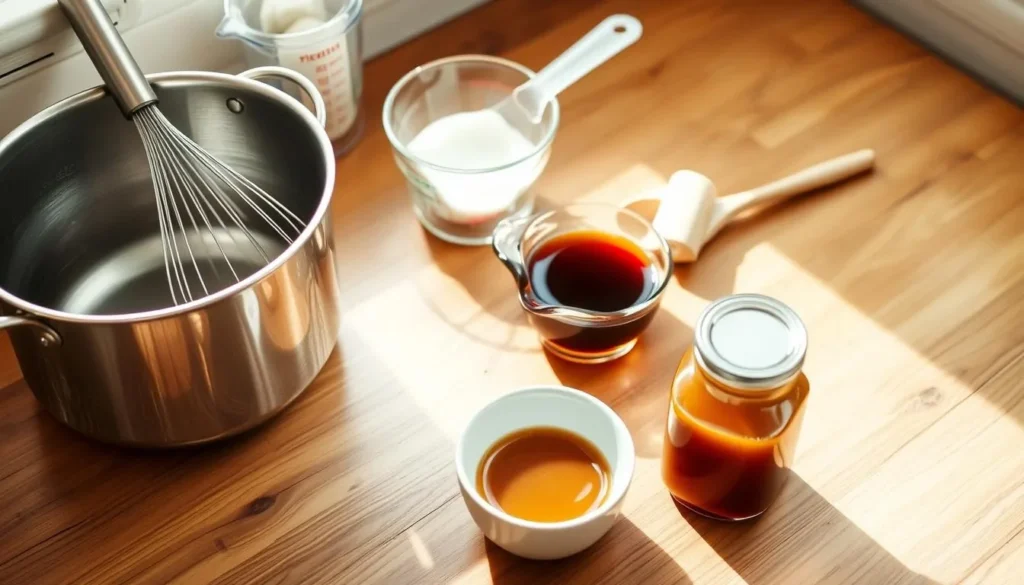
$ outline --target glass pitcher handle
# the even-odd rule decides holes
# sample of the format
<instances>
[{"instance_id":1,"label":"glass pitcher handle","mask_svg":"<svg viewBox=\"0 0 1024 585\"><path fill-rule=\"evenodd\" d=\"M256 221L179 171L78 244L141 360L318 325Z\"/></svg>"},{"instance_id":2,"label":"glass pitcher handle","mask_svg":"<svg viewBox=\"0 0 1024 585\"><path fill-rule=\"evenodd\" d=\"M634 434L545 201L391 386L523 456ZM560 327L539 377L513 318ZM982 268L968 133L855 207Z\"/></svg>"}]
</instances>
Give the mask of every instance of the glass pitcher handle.
<instances>
[{"instance_id":1,"label":"glass pitcher handle","mask_svg":"<svg viewBox=\"0 0 1024 585\"><path fill-rule=\"evenodd\" d=\"M527 228L536 216L527 216L525 217L508 217L498 223L492 233L492 247L495 254L512 274L521 292L528 284L528 278L522 251L522 238Z\"/></svg>"}]
</instances>

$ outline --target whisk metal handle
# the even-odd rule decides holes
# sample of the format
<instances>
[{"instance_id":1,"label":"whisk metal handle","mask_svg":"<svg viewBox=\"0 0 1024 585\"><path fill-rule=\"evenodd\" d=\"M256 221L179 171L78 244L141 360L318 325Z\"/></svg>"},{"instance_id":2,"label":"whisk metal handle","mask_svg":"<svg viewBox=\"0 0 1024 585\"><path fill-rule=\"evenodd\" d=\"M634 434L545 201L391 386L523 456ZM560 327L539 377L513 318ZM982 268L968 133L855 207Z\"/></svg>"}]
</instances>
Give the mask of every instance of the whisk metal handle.
<instances>
[{"instance_id":1,"label":"whisk metal handle","mask_svg":"<svg viewBox=\"0 0 1024 585\"><path fill-rule=\"evenodd\" d=\"M124 115L129 118L140 108L158 101L155 93L99 0L58 0L59 5L66 16L92 62L107 86Z\"/></svg>"}]
</instances>

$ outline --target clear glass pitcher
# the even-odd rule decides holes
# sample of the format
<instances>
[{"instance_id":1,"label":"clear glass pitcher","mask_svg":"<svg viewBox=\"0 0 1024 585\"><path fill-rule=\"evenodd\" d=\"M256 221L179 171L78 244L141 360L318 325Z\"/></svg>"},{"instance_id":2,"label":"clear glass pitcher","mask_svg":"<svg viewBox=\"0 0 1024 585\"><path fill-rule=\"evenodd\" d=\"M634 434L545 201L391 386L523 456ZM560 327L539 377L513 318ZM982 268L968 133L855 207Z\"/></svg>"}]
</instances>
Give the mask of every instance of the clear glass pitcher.
<instances>
[{"instance_id":1,"label":"clear glass pitcher","mask_svg":"<svg viewBox=\"0 0 1024 585\"><path fill-rule=\"evenodd\" d=\"M568 361L590 364L607 362L624 356L636 345L638 338L654 317L672 274L673 262L668 244L645 219L629 210L603 203L577 203L529 217L512 217L502 220L494 230L492 246L497 257L512 274L518 289L520 303L530 323L538 332L543 346L554 355ZM594 231L625 239L644 257L651 270L649 291L629 306L618 310L594 310L568 304L538 292L546 286L534 281L545 261L537 261L535 253L556 238L575 233ZM552 262L543 268L549 275L557 269Z\"/></svg>"},{"instance_id":2,"label":"clear glass pitcher","mask_svg":"<svg viewBox=\"0 0 1024 585\"><path fill-rule=\"evenodd\" d=\"M362 81L362 37L361 30L362 0L309 0L307 8L312 17L301 18L280 32L276 32L288 12L275 10L275 0L224 0L225 16L215 32L219 37L239 39L243 42L246 61L250 67L277 65L299 72L316 85L327 106L327 132L334 146L335 154L342 154L352 148L362 135L364 121L361 105ZM290 83L278 87L309 106L305 93ZM292 8L291 3L280 6ZM276 31L266 33L265 28Z\"/></svg>"}]
</instances>

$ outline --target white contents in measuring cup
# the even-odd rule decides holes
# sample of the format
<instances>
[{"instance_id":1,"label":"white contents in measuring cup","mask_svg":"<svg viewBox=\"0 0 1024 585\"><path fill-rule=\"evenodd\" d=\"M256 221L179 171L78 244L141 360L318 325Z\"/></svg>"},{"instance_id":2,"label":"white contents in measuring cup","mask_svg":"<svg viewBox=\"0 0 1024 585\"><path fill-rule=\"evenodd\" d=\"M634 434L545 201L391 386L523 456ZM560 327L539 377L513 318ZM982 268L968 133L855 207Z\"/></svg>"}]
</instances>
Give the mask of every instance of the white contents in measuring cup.
<instances>
[{"instance_id":1,"label":"white contents in measuring cup","mask_svg":"<svg viewBox=\"0 0 1024 585\"><path fill-rule=\"evenodd\" d=\"M425 161L440 166L467 171L490 169L522 160L535 151L536 147L494 110L480 110L453 114L440 118L430 123L409 142L407 147L412 154ZM469 223L489 220L509 209L538 176L538 164L523 163L504 169L481 173L466 173L448 172L427 167L419 170L433 187L444 206L450 221Z\"/></svg>"},{"instance_id":2,"label":"white contents in measuring cup","mask_svg":"<svg viewBox=\"0 0 1024 585\"><path fill-rule=\"evenodd\" d=\"M327 21L327 13L322 0L264 0L260 7L260 26L263 32L271 34L282 34L296 31L290 30L297 21L304 19L312 19L321 23Z\"/></svg>"},{"instance_id":3,"label":"white contents in measuring cup","mask_svg":"<svg viewBox=\"0 0 1024 585\"><path fill-rule=\"evenodd\" d=\"M325 21L313 17L305 16L300 18L293 23L285 30L285 34L288 34L307 31L322 25Z\"/></svg>"},{"instance_id":4,"label":"white contents in measuring cup","mask_svg":"<svg viewBox=\"0 0 1024 585\"><path fill-rule=\"evenodd\" d=\"M350 58L347 37L344 31L348 23L331 23L330 29L317 30L331 19L326 10L322 0L264 0L261 9L261 25L266 33L291 35L298 33L308 33L308 42L301 37L284 37L277 42L277 58L280 65L300 73L315 84L324 100L326 108L326 132L332 141L342 138L353 126L358 114L351 69L353 65ZM303 96L301 100L309 106L308 99Z\"/></svg>"}]
</instances>

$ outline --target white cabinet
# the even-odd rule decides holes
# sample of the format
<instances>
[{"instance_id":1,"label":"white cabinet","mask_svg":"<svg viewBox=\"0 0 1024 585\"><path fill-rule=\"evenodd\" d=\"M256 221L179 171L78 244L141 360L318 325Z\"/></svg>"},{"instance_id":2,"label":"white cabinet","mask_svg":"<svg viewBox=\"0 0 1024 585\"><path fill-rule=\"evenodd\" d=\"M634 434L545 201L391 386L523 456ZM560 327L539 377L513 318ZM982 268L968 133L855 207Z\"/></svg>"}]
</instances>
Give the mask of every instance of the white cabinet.
<instances>
[{"instance_id":1,"label":"white cabinet","mask_svg":"<svg viewBox=\"0 0 1024 585\"><path fill-rule=\"evenodd\" d=\"M949 59L1011 96L1019 102L1024 103L1024 0L855 0L855 2L907 32Z\"/></svg>"}]
</instances>

